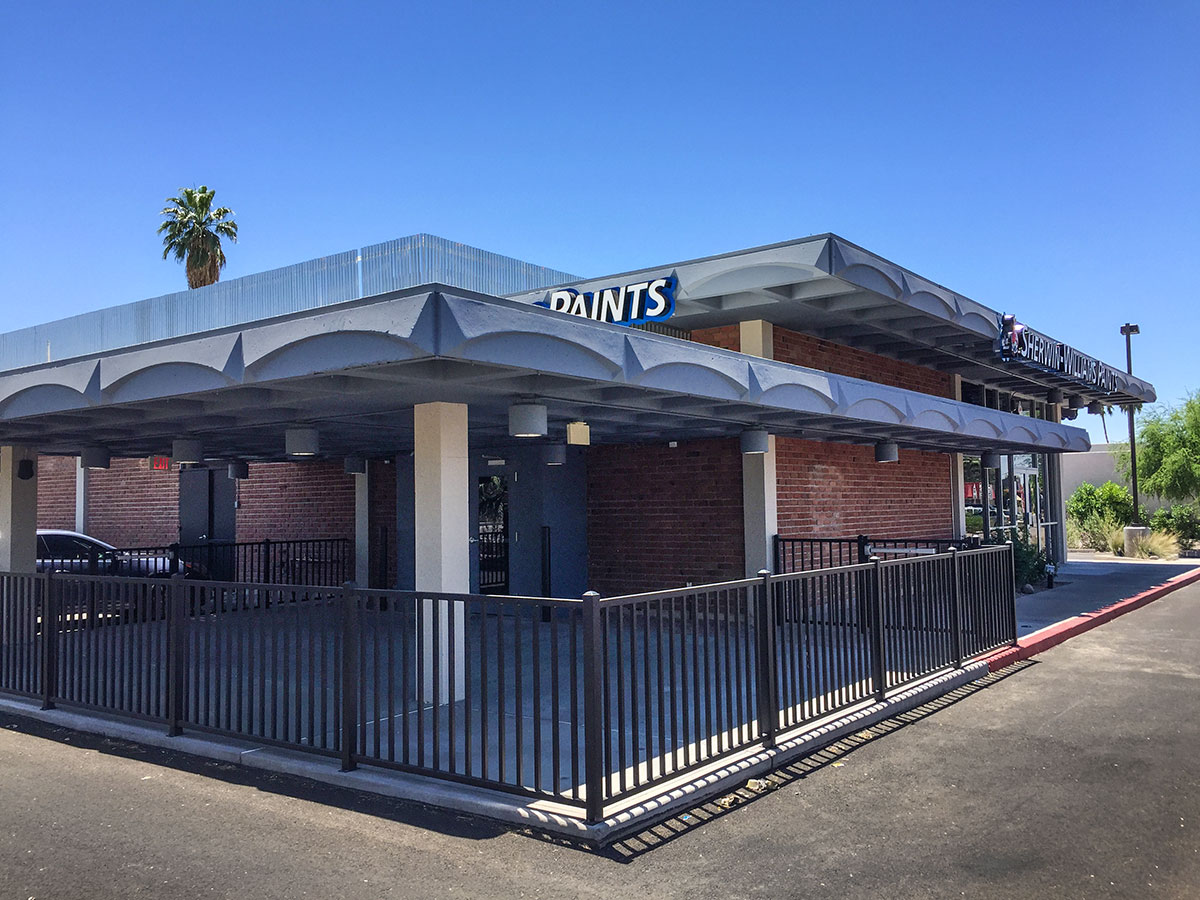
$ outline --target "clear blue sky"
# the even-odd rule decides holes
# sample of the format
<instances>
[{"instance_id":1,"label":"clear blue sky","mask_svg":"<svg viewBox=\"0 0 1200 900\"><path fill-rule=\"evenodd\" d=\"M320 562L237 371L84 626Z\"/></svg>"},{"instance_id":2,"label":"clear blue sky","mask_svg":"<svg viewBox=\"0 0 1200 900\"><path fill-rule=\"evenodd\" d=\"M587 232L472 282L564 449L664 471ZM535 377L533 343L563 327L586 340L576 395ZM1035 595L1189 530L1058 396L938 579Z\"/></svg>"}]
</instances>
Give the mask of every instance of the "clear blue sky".
<instances>
[{"instance_id":1,"label":"clear blue sky","mask_svg":"<svg viewBox=\"0 0 1200 900\"><path fill-rule=\"evenodd\" d=\"M831 231L1115 364L1125 359L1120 323L1138 321L1134 367L1170 402L1199 387L1196 290L1200 280L1200 3L846 3L738 4L160 3L7 5L0 35L0 287L4 330L184 288L182 266L160 260L159 209L181 185L209 184L237 214L243 240L229 249L226 279L423 230L580 274L601 274Z\"/></svg>"}]
</instances>

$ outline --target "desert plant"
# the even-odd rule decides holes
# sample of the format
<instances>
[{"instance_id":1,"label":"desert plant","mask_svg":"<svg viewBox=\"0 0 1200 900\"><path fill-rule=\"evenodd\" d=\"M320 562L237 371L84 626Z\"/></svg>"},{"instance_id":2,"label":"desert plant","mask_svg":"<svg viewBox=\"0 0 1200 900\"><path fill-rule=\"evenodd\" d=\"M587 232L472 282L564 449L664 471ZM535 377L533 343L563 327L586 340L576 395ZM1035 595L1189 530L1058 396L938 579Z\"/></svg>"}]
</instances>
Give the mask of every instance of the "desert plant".
<instances>
[{"instance_id":1,"label":"desert plant","mask_svg":"<svg viewBox=\"0 0 1200 900\"><path fill-rule=\"evenodd\" d=\"M1068 518L1065 526L1067 546L1076 549L1085 547L1083 532L1079 523L1072 518Z\"/></svg>"},{"instance_id":2,"label":"desert plant","mask_svg":"<svg viewBox=\"0 0 1200 900\"><path fill-rule=\"evenodd\" d=\"M1123 546L1123 525L1110 516L1094 515L1079 524L1082 546L1092 550L1111 551L1110 536L1115 532L1122 533L1122 548Z\"/></svg>"},{"instance_id":3,"label":"desert plant","mask_svg":"<svg viewBox=\"0 0 1200 900\"><path fill-rule=\"evenodd\" d=\"M163 260L173 253L177 261L185 261L185 268L189 289L216 283L226 262L221 241L222 237L237 242L238 224L232 221L233 211L227 207L213 208L214 191L202 185L200 188L181 188L179 197L167 198L167 205L160 213L167 219L158 227L158 233L163 234Z\"/></svg>"},{"instance_id":4,"label":"desert plant","mask_svg":"<svg viewBox=\"0 0 1200 900\"><path fill-rule=\"evenodd\" d=\"M1107 533L1105 541L1106 545L1103 549L1105 549L1117 555L1123 555L1125 547L1124 534L1124 526L1118 526Z\"/></svg>"},{"instance_id":5,"label":"desert plant","mask_svg":"<svg viewBox=\"0 0 1200 900\"><path fill-rule=\"evenodd\" d=\"M1152 532L1148 535L1138 538L1133 543L1132 549L1134 557L1147 558L1172 559L1179 557L1180 543L1176 536L1167 532Z\"/></svg>"}]
</instances>

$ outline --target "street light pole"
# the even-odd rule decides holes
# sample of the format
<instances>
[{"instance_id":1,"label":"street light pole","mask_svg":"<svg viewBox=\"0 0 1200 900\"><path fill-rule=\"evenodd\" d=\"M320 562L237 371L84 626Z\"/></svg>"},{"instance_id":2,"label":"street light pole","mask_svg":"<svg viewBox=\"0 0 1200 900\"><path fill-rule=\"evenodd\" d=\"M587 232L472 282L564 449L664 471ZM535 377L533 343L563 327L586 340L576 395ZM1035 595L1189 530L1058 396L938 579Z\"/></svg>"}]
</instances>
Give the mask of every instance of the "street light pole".
<instances>
[{"instance_id":1,"label":"street light pole","mask_svg":"<svg viewBox=\"0 0 1200 900\"><path fill-rule=\"evenodd\" d=\"M1131 483L1134 506L1134 524L1141 524L1136 451L1134 403L1127 406L1129 437L1131 472ZM1121 333L1125 336L1127 355L1127 373L1132 374L1131 335L1141 333L1138 324L1127 323L1121 327Z\"/></svg>"}]
</instances>

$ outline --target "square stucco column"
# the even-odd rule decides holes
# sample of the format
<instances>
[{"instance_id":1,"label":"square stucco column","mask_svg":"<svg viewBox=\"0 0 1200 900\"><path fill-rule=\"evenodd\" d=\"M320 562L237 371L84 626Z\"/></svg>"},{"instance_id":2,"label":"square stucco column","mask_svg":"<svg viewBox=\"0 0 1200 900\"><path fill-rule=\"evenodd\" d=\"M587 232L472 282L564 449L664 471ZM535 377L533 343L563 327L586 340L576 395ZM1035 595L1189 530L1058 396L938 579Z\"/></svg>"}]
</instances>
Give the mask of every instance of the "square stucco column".
<instances>
[{"instance_id":1,"label":"square stucco column","mask_svg":"<svg viewBox=\"0 0 1200 900\"><path fill-rule=\"evenodd\" d=\"M960 453L949 454L951 470L951 490L952 536L955 540L964 538L967 532L966 527L965 481L964 472L964 454ZM962 376L955 374L953 378L953 399L962 402Z\"/></svg>"},{"instance_id":2,"label":"square stucco column","mask_svg":"<svg viewBox=\"0 0 1200 900\"><path fill-rule=\"evenodd\" d=\"M753 576L763 569L774 570L773 547L774 537L778 532L775 435L769 436L769 449L767 454L743 454L743 497L745 573L747 577ZM763 320L749 320L739 323L740 349L742 353L769 359L774 359L773 324Z\"/></svg>"},{"instance_id":3,"label":"square stucco column","mask_svg":"<svg viewBox=\"0 0 1200 900\"><path fill-rule=\"evenodd\" d=\"M366 472L353 475L355 488L355 579L358 585L367 586L370 582L370 496L369 465Z\"/></svg>"},{"instance_id":4,"label":"square stucco column","mask_svg":"<svg viewBox=\"0 0 1200 900\"><path fill-rule=\"evenodd\" d=\"M87 496L89 485L89 469L83 466L81 457L76 457L75 488L75 531L86 533L87 529L86 515L87 509Z\"/></svg>"},{"instance_id":5,"label":"square stucco column","mask_svg":"<svg viewBox=\"0 0 1200 900\"><path fill-rule=\"evenodd\" d=\"M414 406L414 458L415 587L418 592L469 593L470 490L466 404L435 402ZM423 691L427 702L433 699L434 653L440 658L440 696L444 702L464 698L464 633L465 605L443 600L423 600L425 617ZM454 646L454 697L450 697L450 646ZM451 629L449 621L452 606L454 622Z\"/></svg>"},{"instance_id":6,"label":"square stucco column","mask_svg":"<svg viewBox=\"0 0 1200 900\"><path fill-rule=\"evenodd\" d=\"M2 446L0 450L0 571L8 572L29 573L36 571L37 486L36 468L37 450L16 446ZM18 478L18 464L23 458L34 461L33 477L25 480Z\"/></svg>"},{"instance_id":7,"label":"square stucco column","mask_svg":"<svg viewBox=\"0 0 1200 900\"><path fill-rule=\"evenodd\" d=\"M778 531L776 474L776 437L770 434L768 452L764 454L743 454L743 500L744 522L745 572L747 577L755 576L762 569L774 570L773 548L774 538Z\"/></svg>"}]
</instances>

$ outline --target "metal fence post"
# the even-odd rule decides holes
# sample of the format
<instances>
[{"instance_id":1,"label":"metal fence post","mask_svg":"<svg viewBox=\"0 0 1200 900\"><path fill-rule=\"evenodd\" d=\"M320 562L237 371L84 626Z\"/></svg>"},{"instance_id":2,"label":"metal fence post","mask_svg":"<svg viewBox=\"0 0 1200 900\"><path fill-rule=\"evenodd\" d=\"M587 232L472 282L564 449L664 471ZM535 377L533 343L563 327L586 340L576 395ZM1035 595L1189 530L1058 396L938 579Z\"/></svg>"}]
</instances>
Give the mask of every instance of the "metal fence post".
<instances>
[{"instance_id":1,"label":"metal fence post","mask_svg":"<svg viewBox=\"0 0 1200 900\"><path fill-rule=\"evenodd\" d=\"M41 576L35 576L42 591L42 608L41 623L43 643L42 696L42 710L55 709L54 699L57 691L57 665L60 622L58 588L51 572L47 571Z\"/></svg>"},{"instance_id":2,"label":"metal fence post","mask_svg":"<svg viewBox=\"0 0 1200 900\"><path fill-rule=\"evenodd\" d=\"M871 573L871 615L872 679L874 683L876 702L883 702L887 695L884 630L884 612L881 562L878 557L873 557L869 560L874 564Z\"/></svg>"},{"instance_id":3,"label":"metal fence post","mask_svg":"<svg viewBox=\"0 0 1200 900\"><path fill-rule=\"evenodd\" d=\"M186 586L182 575L176 574L170 578L167 596L166 612L167 622L167 684L166 711L169 736L179 736L182 732L182 722L184 711L186 649L186 627L189 617L187 607Z\"/></svg>"},{"instance_id":4,"label":"metal fence post","mask_svg":"<svg viewBox=\"0 0 1200 900\"><path fill-rule=\"evenodd\" d=\"M870 547L869 536L861 534L856 537L858 556L858 563L866 563L871 560L869 547Z\"/></svg>"},{"instance_id":5,"label":"metal fence post","mask_svg":"<svg viewBox=\"0 0 1200 900\"><path fill-rule=\"evenodd\" d=\"M1007 553L1007 563L1006 568L1008 576L1007 588L1011 594L1010 614L1011 618L1010 625L1011 645L1018 646L1018 621L1017 600L1018 596L1016 584L1015 569L1015 553L1012 539L1006 541Z\"/></svg>"},{"instance_id":6,"label":"metal fence post","mask_svg":"<svg viewBox=\"0 0 1200 900\"><path fill-rule=\"evenodd\" d=\"M357 590L354 582L345 582L342 588L342 616L341 625L342 661L341 696L341 771L346 772L356 770L355 748L358 729L359 659L360 627Z\"/></svg>"},{"instance_id":7,"label":"metal fence post","mask_svg":"<svg viewBox=\"0 0 1200 900\"><path fill-rule=\"evenodd\" d=\"M958 547L951 547L951 615L952 645L956 668L962 669L964 661L962 626L962 590L959 553Z\"/></svg>"},{"instance_id":8,"label":"metal fence post","mask_svg":"<svg viewBox=\"0 0 1200 900\"><path fill-rule=\"evenodd\" d=\"M174 542L167 546L168 566L169 575L176 575L179 571L179 548L180 546L178 542Z\"/></svg>"},{"instance_id":9,"label":"metal fence post","mask_svg":"<svg viewBox=\"0 0 1200 900\"><path fill-rule=\"evenodd\" d=\"M780 573L784 571L784 563L781 552L781 544L780 535L777 533L772 536L772 564L775 572Z\"/></svg>"},{"instance_id":10,"label":"metal fence post","mask_svg":"<svg viewBox=\"0 0 1200 900\"><path fill-rule=\"evenodd\" d=\"M756 690L758 701L758 715L759 729L765 748L775 747L775 736L778 729L779 712L776 681L777 649L772 581L770 572L764 568L757 573L762 582L757 586L756 645L757 649Z\"/></svg>"},{"instance_id":11,"label":"metal fence post","mask_svg":"<svg viewBox=\"0 0 1200 900\"><path fill-rule=\"evenodd\" d=\"M603 747L604 733L602 691L602 679L608 676L601 660L602 624L599 593L592 591L584 593L582 606L583 652L584 750L586 803L585 816L588 823L593 824L603 820L605 776Z\"/></svg>"},{"instance_id":12,"label":"metal fence post","mask_svg":"<svg viewBox=\"0 0 1200 900\"><path fill-rule=\"evenodd\" d=\"M261 582L269 584L272 580L271 551L271 542L269 538L263 539L261 550Z\"/></svg>"}]
</instances>

